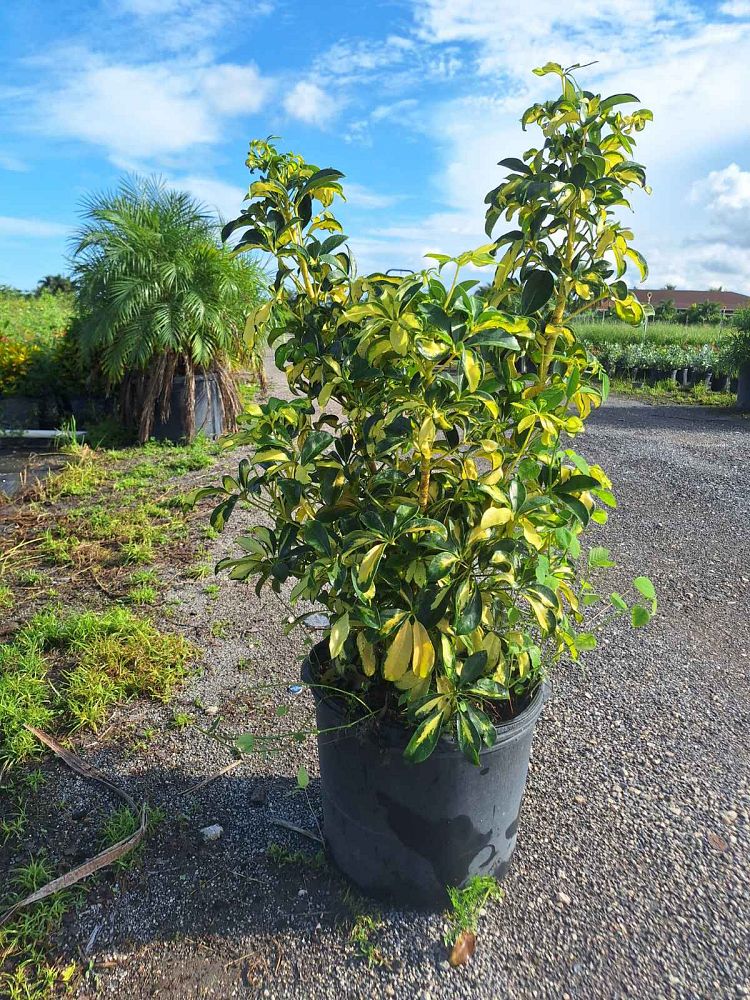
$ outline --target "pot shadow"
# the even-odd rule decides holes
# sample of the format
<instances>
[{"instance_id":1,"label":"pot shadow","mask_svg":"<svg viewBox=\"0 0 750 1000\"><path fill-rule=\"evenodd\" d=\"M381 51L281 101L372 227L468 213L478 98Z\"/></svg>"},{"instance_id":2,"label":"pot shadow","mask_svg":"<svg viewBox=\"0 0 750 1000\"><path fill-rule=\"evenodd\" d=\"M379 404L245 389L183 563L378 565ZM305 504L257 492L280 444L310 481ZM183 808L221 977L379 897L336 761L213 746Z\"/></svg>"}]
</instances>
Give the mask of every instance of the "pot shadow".
<instances>
[{"instance_id":1,"label":"pot shadow","mask_svg":"<svg viewBox=\"0 0 750 1000\"><path fill-rule=\"evenodd\" d=\"M220 991L248 978L236 956L251 940L253 952L276 968L279 942L314 941L326 934L342 965L364 961L348 939L351 926L359 914L376 914L386 908L361 896L327 859L320 843L272 821L277 818L317 834L320 811L319 781L315 778L301 791L294 778L253 772L253 760L193 792L188 791L199 779L179 768L150 767L117 782L139 802L146 801L157 819L134 859L124 867L110 866L83 882L80 903L69 910L51 942L49 958L61 966L73 959L97 962L114 954L131 975L144 976L143 955L152 955L155 962L186 966L185 949L195 952L197 940L206 954L198 956L205 967L214 965L214 981L205 988ZM97 784L82 779L50 760L43 765L49 781L36 793L29 815L35 841L25 844L24 855L43 849L59 875L100 851L105 822L122 804L119 798ZM219 839L204 843L200 830L216 823L223 828ZM120 770L110 747L107 770L112 774ZM435 948L438 961L439 942L424 941L427 952ZM286 974L291 982L299 972L292 963ZM399 913L425 913L400 907Z\"/></svg>"}]
</instances>

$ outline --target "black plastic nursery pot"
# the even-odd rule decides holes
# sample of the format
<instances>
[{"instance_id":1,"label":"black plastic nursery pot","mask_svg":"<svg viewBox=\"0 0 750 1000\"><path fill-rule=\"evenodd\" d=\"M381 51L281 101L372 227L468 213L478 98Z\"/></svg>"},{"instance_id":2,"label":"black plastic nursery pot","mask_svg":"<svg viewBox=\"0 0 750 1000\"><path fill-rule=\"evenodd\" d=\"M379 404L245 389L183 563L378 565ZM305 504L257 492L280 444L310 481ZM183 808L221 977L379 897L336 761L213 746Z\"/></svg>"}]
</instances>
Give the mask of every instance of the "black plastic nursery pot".
<instances>
[{"instance_id":1,"label":"black plastic nursery pot","mask_svg":"<svg viewBox=\"0 0 750 1000\"><path fill-rule=\"evenodd\" d=\"M213 439L222 435L224 431L224 413L218 381L215 376L210 374L195 376L195 431ZM177 443L185 438L185 416L187 405L187 397L186 380L184 376L176 376L173 380L171 395L170 416L167 421L156 419L153 431L153 437L158 440L165 440Z\"/></svg>"},{"instance_id":2,"label":"black plastic nursery pot","mask_svg":"<svg viewBox=\"0 0 750 1000\"><path fill-rule=\"evenodd\" d=\"M329 853L340 870L366 894L418 906L443 907L447 900L446 886L463 886L473 875L505 876L514 852L534 730L547 693L540 686L527 707L517 717L496 727L497 738L493 747L481 750L479 767L468 761L452 738L443 736L434 752L423 763L411 764L402 755L411 733L396 724L368 719L352 726L343 700L334 700L314 683L328 657L327 641L317 644L302 666L303 681L311 685L316 707L325 839Z\"/></svg>"}]
</instances>

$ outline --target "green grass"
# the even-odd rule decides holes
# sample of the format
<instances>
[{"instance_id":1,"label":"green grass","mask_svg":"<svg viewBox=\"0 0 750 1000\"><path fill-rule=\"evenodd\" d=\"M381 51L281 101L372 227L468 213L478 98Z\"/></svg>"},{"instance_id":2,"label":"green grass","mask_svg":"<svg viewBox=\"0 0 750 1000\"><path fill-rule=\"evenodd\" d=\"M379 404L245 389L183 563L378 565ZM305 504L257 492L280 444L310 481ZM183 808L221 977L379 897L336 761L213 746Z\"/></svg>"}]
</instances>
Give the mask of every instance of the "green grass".
<instances>
[{"instance_id":1,"label":"green grass","mask_svg":"<svg viewBox=\"0 0 750 1000\"><path fill-rule=\"evenodd\" d=\"M0 759L12 762L39 755L42 749L34 737L24 729L24 722L51 732L66 734L82 728L99 729L113 705L138 695L167 700L178 683L186 676L193 649L183 638L161 634L152 623L137 617L124 608L114 608L106 612L71 613L65 616L54 610L45 611L32 618L0 651Z\"/></svg>"},{"instance_id":2,"label":"green grass","mask_svg":"<svg viewBox=\"0 0 750 1000\"><path fill-rule=\"evenodd\" d=\"M62 891L34 906L20 910L16 916L0 928L0 995L11 1000L41 1000L70 985L77 971L75 961L63 967L49 963L45 954L45 948L49 935L59 927L65 914L81 896L80 889ZM4 886L6 891L0 899L0 910L25 897L52 879L56 875L45 854L37 854L24 864L12 870Z\"/></svg>"},{"instance_id":3,"label":"green grass","mask_svg":"<svg viewBox=\"0 0 750 1000\"><path fill-rule=\"evenodd\" d=\"M155 603L158 595L157 589L152 586L143 584L128 589L128 600L132 603L139 606L152 605Z\"/></svg>"},{"instance_id":4,"label":"green grass","mask_svg":"<svg viewBox=\"0 0 750 1000\"><path fill-rule=\"evenodd\" d=\"M314 853L308 853L300 851L291 851L281 843L271 842L268 846L266 852L268 860L279 866L300 865L308 867L314 870L324 870L327 866L325 852L321 849Z\"/></svg>"},{"instance_id":5,"label":"green grass","mask_svg":"<svg viewBox=\"0 0 750 1000\"><path fill-rule=\"evenodd\" d=\"M140 816L127 806L123 805L108 816L101 833L101 848L106 849L135 834L140 826ZM143 840L136 848L114 862L114 867L119 870L124 870L133 866L141 857L143 845ZM150 832L167 817L165 813L161 808L147 806L146 811L147 832Z\"/></svg>"}]
</instances>

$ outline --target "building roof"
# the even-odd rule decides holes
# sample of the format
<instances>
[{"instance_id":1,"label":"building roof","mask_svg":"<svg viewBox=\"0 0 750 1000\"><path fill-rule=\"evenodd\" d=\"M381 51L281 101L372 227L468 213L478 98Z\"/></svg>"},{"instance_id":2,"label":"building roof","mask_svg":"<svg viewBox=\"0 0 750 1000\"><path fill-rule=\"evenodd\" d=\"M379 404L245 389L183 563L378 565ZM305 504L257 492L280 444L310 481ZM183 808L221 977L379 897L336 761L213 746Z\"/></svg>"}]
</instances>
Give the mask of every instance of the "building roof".
<instances>
[{"instance_id":1,"label":"building roof","mask_svg":"<svg viewBox=\"0 0 750 1000\"><path fill-rule=\"evenodd\" d=\"M694 304L699 304L707 301L719 304L722 309L731 310L750 306L750 296L730 291L723 291L668 289L644 289L638 288L633 290L636 297L643 305L649 303L655 307L661 303L671 300L678 310L685 310Z\"/></svg>"}]
</instances>

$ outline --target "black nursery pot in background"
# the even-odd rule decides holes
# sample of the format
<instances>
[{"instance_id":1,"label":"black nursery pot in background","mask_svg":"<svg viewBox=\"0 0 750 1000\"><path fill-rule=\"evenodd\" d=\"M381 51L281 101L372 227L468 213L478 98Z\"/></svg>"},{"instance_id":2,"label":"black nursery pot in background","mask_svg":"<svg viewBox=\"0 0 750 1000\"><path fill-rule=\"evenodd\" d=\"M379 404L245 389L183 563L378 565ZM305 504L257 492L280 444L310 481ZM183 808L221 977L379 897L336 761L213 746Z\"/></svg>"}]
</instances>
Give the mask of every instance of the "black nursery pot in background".
<instances>
[{"instance_id":1,"label":"black nursery pot in background","mask_svg":"<svg viewBox=\"0 0 750 1000\"><path fill-rule=\"evenodd\" d=\"M224 412L218 380L214 375L196 375L195 380L195 431L213 439L220 437L224 432ZM187 402L186 380L184 376L176 376L172 383L170 416L167 421L162 421L157 418L154 424L153 437L158 440L165 440L178 443L185 439L185 417Z\"/></svg>"},{"instance_id":2,"label":"black nursery pot in background","mask_svg":"<svg viewBox=\"0 0 750 1000\"><path fill-rule=\"evenodd\" d=\"M322 665L329 659L326 641L316 645L302 667L303 682L311 684L316 707L325 835L328 849L338 868L366 894L414 905L443 907L447 900L446 886L461 886L474 875L504 876L514 851L534 729L545 699L545 690L539 687L528 706L516 718L497 726L495 746L481 750L479 767L468 761L452 738L442 737L435 751L423 763L411 764L402 755L411 734L402 726L381 722L376 725L369 719L348 728L340 728L350 722L344 701L333 700L314 684Z\"/></svg>"}]
</instances>

